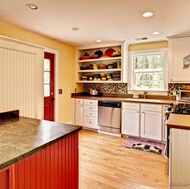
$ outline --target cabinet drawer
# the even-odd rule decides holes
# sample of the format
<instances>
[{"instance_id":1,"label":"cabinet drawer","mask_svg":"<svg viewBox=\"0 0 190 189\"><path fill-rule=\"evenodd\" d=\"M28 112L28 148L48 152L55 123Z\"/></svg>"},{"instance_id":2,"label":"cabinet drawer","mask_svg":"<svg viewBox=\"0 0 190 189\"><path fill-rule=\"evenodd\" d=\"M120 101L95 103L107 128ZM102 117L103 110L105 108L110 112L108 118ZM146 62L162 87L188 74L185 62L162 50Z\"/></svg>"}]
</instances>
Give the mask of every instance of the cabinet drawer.
<instances>
[{"instance_id":1,"label":"cabinet drawer","mask_svg":"<svg viewBox=\"0 0 190 189\"><path fill-rule=\"evenodd\" d=\"M86 116L98 117L98 112L96 111L89 111L85 110L84 113L85 117Z\"/></svg>"},{"instance_id":2,"label":"cabinet drawer","mask_svg":"<svg viewBox=\"0 0 190 189\"><path fill-rule=\"evenodd\" d=\"M139 106L141 106L137 103L130 103L122 102L122 108L125 109L135 110L139 110Z\"/></svg>"},{"instance_id":3,"label":"cabinet drawer","mask_svg":"<svg viewBox=\"0 0 190 189\"><path fill-rule=\"evenodd\" d=\"M90 117L86 116L84 116L84 125L85 127L94 128L98 128L97 125L97 118Z\"/></svg>"},{"instance_id":4,"label":"cabinet drawer","mask_svg":"<svg viewBox=\"0 0 190 189\"><path fill-rule=\"evenodd\" d=\"M141 104L141 111L145 111L158 112L162 112L162 106L161 105L149 104Z\"/></svg>"},{"instance_id":5,"label":"cabinet drawer","mask_svg":"<svg viewBox=\"0 0 190 189\"><path fill-rule=\"evenodd\" d=\"M84 110L91 111L98 111L98 106L86 106L85 104L84 109Z\"/></svg>"},{"instance_id":6,"label":"cabinet drawer","mask_svg":"<svg viewBox=\"0 0 190 189\"><path fill-rule=\"evenodd\" d=\"M98 101L96 100L84 100L84 105L93 105L97 106L98 105Z\"/></svg>"},{"instance_id":7,"label":"cabinet drawer","mask_svg":"<svg viewBox=\"0 0 190 189\"><path fill-rule=\"evenodd\" d=\"M79 104L83 105L83 101L85 100L81 99L75 99L75 103L78 104Z\"/></svg>"}]
</instances>

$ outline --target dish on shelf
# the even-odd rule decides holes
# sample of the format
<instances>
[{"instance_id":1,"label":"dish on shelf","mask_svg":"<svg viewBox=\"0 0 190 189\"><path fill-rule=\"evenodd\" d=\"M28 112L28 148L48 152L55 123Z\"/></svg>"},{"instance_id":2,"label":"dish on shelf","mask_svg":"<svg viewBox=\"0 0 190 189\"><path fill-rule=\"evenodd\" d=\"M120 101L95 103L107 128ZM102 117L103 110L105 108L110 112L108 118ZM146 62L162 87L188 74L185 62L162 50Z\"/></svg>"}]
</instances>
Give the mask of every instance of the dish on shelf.
<instances>
[{"instance_id":1,"label":"dish on shelf","mask_svg":"<svg viewBox=\"0 0 190 189\"><path fill-rule=\"evenodd\" d=\"M89 66L85 65L81 65L83 66L80 66L80 70L84 70L89 69Z\"/></svg>"},{"instance_id":2,"label":"dish on shelf","mask_svg":"<svg viewBox=\"0 0 190 189\"><path fill-rule=\"evenodd\" d=\"M81 79L83 80L87 80L88 78L88 76L82 75Z\"/></svg>"},{"instance_id":3,"label":"dish on shelf","mask_svg":"<svg viewBox=\"0 0 190 189\"><path fill-rule=\"evenodd\" d=\"M115 67L111 64L107 66L109 70L110 69L113 69Z\"/></svg>"},{"instance_id":4,"label":"dish on shelf","mask_svg":"<svg viewBox=\"0 0 190 189\"><path fill-rule=\"evenodd\" d=\"M81 55L80 60L86 60L90 59L90 56L82 56Z\"/></svg>"},{"instance_id":5,"label":"dish on shelf","mask_svg":"<svg viewBox=\"0 0 190 189\"><path fill-rule=\"evenodd\" d=\"M106 73L101 73L101 75L100 73L101 77L106 77Z\"/></svg>"},{"instance_id":6,"label":"dish on shelf","mask_svg":"<svg viewBox=\"0 0 190 189\"><path fill-rule=\"evenodd\" d=\"M106 54L104 54L100 57L101 59L105 58L109 58L111 57Z\"/></svg>"},{"instance_id":7,"label":"dish on shelf","mask_svg":"<svg viewBox=\"0 0 190 189\"><path fill-rule=\"evenodd\" d=\"M90 59L96 59L101 57L97 54L95 54L91 56Z\"/></svg>"},{"instance_id":8,"label":"dish on shelf","mask_svg":"<svg viewBox=\"0 0 190 189\"><path fill-rule=\"evenodd\" d=\"M86 60L90 59L90 57L88 53L86 51L83 56L80 57L80 60Z\"/></svg>"},{"instance_id":9,"label":"dish on shelf","mask_svg":"<svg viewBox=\"0 0 190 189\"><path fill-rule=\"evenodd\" d=\"M104 53L100 50L97 50L94 54L94 55L98 55L100 58L103 54Z\"/></svg>"},{"instance_id":10,"label":"dish on shelf","mask_svg":"<svg viewBox=\"0 0 190 189\"><path fill-rule=\"evenodd\" d=\"M113 52L111 56L112 57L116 57L121 56L121 53L119 52Z\"/></svg>"},{"instance_id":11,"label":"dish on shelf","mask_svg":"<svg viewBox=\"0 0 190 189\"><path fill-rule=\"evenodd\" d=\"M110 57L111 57L111 55L116 51L112 48L108 48L105 52L104 54L105 54Z\"/></svg>"},{"instance_id":12,"label":"dish on shelf","mask_svg":"<svg viewBox=\"0 0 190 189\"><path fill-rule=\"evenodd\" d=\"M102 76L99 74L94 74L94 76L93 74L94 78L100 78Z\"/></svg>"},{"instance_id":13,"label":"dish on shelf","mask_svg":"<svg viewBox=\"0 0 190 189\"><path fill-rule=\"evenodd\" d=\"M99 69L107 69L107 65L105 64L99 64Z\"/></svg>"},{"instance_id":14,"label":"dish on shelf","mask_svg":"<svg viewBox=\"0 0 190 189\"><path fill-rule=\"evenodd\" d=\"M102 81L106 81L108 79L106 77L102 77Z\"/></svg>"}]
</instances>

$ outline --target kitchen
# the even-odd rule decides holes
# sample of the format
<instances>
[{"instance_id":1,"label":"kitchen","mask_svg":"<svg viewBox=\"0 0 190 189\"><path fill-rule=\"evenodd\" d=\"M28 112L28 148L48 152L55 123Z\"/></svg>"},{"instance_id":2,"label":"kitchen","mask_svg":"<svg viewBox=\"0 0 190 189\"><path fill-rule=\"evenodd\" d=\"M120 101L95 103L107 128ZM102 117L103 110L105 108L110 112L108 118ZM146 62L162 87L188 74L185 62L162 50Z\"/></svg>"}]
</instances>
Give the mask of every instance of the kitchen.
<instances>
[{"instance_id":1,"label":"kitchen","mask_svg":"<svg viewBox=\"0 0 190 189\"><path fill-rule=\"evenodd\" d=\"M63 89L63 94L57 94L57 117L56 121L63 122L67 122L71 121L72 103L71 98L71 94L75 92L75 87L77 90L77 92L83 92L84 88L83 84L75 82L75 75L76 73L72 70L75 70L75 48L71 45L67 45L65 41L65 43L40 35L37 31L34 33L31 31L12 25L8 21L1 19L0 28L0 34L7 37L12 38L41 46L44 46L50 48L59 50L58 76L58 80L57 78L58 84L57 89ZM103 92L112 93L116 93L121 91L119 89L126 92L127 86L124 82L124 84L120 83L122 84L118 84L112 85L113 84L105 85L102 84L101 88ZM177 88L181 88L182 84L173 82L169 84L170 93ZM135 46L137 47L133 46L133 48L140 49L144 48L143 47L142 41L140 45L139 43ZM184 17L188 18L189 11L183 11L183 14L188 14L186 15L182 15L184 20ZM154 43L149 43L150 48L155 48ZM173 2L167 1L165 5L167 7ZM184 1L185 5L188 9L189 4L187 1ZM15 12L13 10L11 15L11 20L17 15L12 16ZM168 47L167 40L162 47ZM79 35L74 30L69 32L75 32L74 35ZM146 27L148 27L147 19L146 22ZM174 35L171 32L168 36ZM178 6L182 8L179 4L175 2ZM75 41L79 41L79 39L75 39ZM152 93L148 92L148 96ZM180 19L179 23L182 24ZM71 93L69 92L68 92L70 88ZM8 7L4 7L5 10ZM161 41L159 40L153 40L156 41ZM181 18L179 14L178 17ZM98 10L101 7L97 8ZM181 32L175 33L177 34ZM93 41L90 43L94 43ZM35 19L31 20L34 21ZM36 24L30 24L35 25ZM141 2L144 3L146 2ZM164 7L159 7L162 8ZM28 13L31 14L33 13ZM189 82L184 82L187 83Z\"/></svg>"}]
</instances>

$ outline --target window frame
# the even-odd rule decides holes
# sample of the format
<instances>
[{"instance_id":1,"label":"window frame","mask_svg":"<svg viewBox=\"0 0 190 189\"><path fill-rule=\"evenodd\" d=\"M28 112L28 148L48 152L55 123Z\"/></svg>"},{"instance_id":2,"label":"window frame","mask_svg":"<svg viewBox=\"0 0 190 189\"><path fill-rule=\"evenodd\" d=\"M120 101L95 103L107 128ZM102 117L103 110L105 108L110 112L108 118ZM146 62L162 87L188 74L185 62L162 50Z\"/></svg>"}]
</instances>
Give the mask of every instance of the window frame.
<instances>
[{"instance_id":1,"label":"window frame","mask_svg":"<svg viewBox=\"0 0 190 189\"><path fill-rule=\"evenodd\" d=\"M160 48L156 49L149 49L145 50L129 51L129 71L128 76L129 74L128 87L128 91L142 91L159 92L164 92L168 91L168 59L168 49L166 48ZM164 58L163 75L163 82L164 88L162 89L155 89L157 90L149 89L137 89L133 88L133 83L132 85L134 73L133 66L134 68L133 58L131 58L135 55L140 55L161 53L162 51L164 54Z\"/></svg>"}]
</instances>

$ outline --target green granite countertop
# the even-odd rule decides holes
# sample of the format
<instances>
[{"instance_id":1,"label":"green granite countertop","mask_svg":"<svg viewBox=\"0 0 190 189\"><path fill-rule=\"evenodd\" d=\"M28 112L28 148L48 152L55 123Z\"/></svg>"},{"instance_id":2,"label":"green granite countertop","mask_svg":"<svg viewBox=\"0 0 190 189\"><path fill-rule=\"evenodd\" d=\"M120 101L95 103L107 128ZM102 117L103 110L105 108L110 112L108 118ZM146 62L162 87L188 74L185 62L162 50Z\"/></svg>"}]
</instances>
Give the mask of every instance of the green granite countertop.
<instances>
[{"instance_id":1,"label":"green granite countertop","mask_svg":"<svg viewBox=\"0 0 190 189\"><path fill-rule=\"evenodd\" d=\"M79 131L82 128L79 126L72 125L60 123L48 121L29 118L23 117L11 119L5 120L0 120L0 170L26 157L55 142L75 132Z\"/></svg>"}]
</instances>

